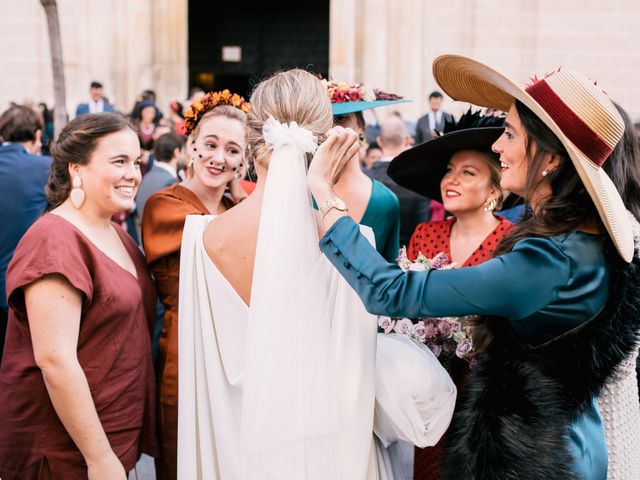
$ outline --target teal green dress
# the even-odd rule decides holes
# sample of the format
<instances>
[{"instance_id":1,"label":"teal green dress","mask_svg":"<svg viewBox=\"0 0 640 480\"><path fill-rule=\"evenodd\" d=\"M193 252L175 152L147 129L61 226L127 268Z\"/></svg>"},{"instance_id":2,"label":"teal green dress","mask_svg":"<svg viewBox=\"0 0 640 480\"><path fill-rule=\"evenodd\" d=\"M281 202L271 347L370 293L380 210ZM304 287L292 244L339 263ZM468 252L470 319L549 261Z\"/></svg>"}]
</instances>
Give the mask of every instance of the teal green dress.
<instances>
[{"instance_id":1,"label":"teal green dress","mask_svg":"<svg viewBox=\"0 0 640 480\"><path fill-rule=\"evenodd\" d=\"M371 195L364 213L359 223L369 227L373 230L376 245L376 249L388 262L395 262L399 253L400 215L400 210L399 201L396 195L387 187L382 183L373 178ZM317 209L317 205L314 199L313 204L314 208Z\"/></svg>"},{"instance_id":2,"label":"teal green dress","mask_svg":"<svg viewBox=\"0 0 640 480\"><path fill-rule=\"evenodd\" d=\"M372 192L364 214L359 224L368 226L372 229L375 237L376 245L376 249L388 262L395 262L398 256L399 248L400 216L400 208L398 198L390 189L380 182L374 179L372 187Z\"/></svg>"},{"instance_id":3,"label":"teal green dress","mask_svg":"<svg viewBox=\"0 0 640 480\"><path fill-rule=\"evenodd\" d=\"M520 241L511 252L489 260L480 265L462 269L407 272L381 258L359 232L356 224L348 217L338 219L321 240L320 248L359 295L368 311L374 314L410 318L472 315L498 315L507 319L516 334L532 345L540 344L574 328L596 315L603 306L608 295L609 273L604 252L603 237L579 232L572 232L548 238L531 238ZM604 429L595 397L590 409L574 422L568 442L576 460L576 469L580 477L589 480L605 480L607 471L607 454Z\"/></svg>"}]
</instances>

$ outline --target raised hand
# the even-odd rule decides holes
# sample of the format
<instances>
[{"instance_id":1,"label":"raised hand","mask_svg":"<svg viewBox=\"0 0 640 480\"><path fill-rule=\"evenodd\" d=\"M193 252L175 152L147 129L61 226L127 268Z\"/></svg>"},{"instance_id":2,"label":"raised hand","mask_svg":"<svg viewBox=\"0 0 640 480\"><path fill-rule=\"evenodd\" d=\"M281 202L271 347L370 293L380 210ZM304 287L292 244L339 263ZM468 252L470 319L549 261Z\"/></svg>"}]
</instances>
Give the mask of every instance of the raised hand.
<instances>
[{"instance_id":1,"label":"raised hand","mask_svg":"<svg viewBox=\"0 0 640 480\"><path fill-rule=\"evenodd\" d=\"M358 134L352 130L337 126L332 129L328 132L327 138L319 147L315 154L310 166L307 177L309 188L313 191L318 188L332 187L335 183L345 165L358 155L359 149Z\"/></svg>"}]
</instances>

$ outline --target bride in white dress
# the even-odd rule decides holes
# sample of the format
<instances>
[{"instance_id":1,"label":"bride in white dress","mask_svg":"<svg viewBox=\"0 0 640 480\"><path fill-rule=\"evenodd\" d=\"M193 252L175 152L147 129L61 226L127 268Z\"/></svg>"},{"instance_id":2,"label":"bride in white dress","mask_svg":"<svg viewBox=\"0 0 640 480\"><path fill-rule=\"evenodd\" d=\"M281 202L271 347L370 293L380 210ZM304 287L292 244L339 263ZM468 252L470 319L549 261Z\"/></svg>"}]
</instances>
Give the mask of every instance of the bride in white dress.
<instances>
[{"instance_id":1,"label":"bride in white dress","mask_svg":"<svg viewBox=\"0 0 640 480\"><path fill-rule=\"evenodd\" d=\"M354 132L334 130L318 149L318 140L326 136L332 124L331 109L325 88L314 76L299 69L276 74L256 87L248 120L248 142L258 177L256 189L247 200L216 218L209 216L187 216L182 244L180 281L178 479L263 480L394 479L389 455L383 446L400 438L422 446L435 444L449 424L455 400L455 387L431 353L405 338L382 337L378 342L378 380L376 376L377 319L366 312L360 300L319 251L316 217L306 185L306 166L311 154L353 156L359 151ZM374 440L373 429L382 440Z\"/></svg>"}]
</instances>

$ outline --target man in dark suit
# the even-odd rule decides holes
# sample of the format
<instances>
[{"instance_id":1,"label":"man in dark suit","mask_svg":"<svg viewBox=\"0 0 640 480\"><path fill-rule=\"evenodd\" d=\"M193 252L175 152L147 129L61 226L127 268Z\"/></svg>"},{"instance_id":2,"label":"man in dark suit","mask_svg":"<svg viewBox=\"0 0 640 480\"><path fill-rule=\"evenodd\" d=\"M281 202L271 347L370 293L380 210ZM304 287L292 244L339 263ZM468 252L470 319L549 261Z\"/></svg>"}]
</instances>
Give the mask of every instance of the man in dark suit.
<instances>
[{"instance_id":1,"label":"man in dark suit","mask_svg":"<svg viewBox=\"0 0 640 480\"><path fill-rule=\"evenodd\" d=\"M90 85L90 95L91 99L88 103L78 104L76 111L76 117L91 113L114 112L114 108L103 98L103 86L100 82L93 81Z\"/></svg>"},{"instance_id":2,"label":"man in dark suit","mask_svg":"<svg viewBox=\"0 0 640 480\"><path fill-rule=\"evenodd\" d=\"M178 169L183 166L184 148L185 138L174 133L166 133L155 140L153 155L155 156L152 168L144 175L135 198L136 205L136 209L139 219L142 219L144 208L149 197L154 193L162 189L179 181L177 173Z\"/></svg>"},{"instance_id":3,"label":"man in dark suit","mask_svg":"<svg viewBox=\"0 0 640 480\"><path fill-rule=\"evenodd\" d=\"M390 161L399 154L412 146L412 141L404 121L396 116L390 116L380 124L380 134L377 138L377 142L382 151L382 158L373 164L370 170L363 170L368 176L381 182L395 193L400 203L400 245L408 246L410 238L418 223L429 221L430 207L430 200L415 193L397 184L388 176L387 171Z\"/></svg>"},{"instance_id":4,"label":"man in dark suit","mask_svg":"<svg viewBox=\"0 0 640 480\"><path fill-rule=\"evenodd\" d=\"M45 193L45 187L49 174L51 161L50 157L37 155L40 150L40 139L43 127L42 119L38 113L26 106L14 105L0 116L0 202L0 250L0 363L3 349L8 313L6 294L6 270L18 243L27 230L45 211L47 204Z\"/></svg>"},{"instance_id":5,"label":"man in dark suit","mask_svg":"<svg viewBox=\"0 0 640 480\"><path fill-rule=\"evenodd\" d=\"M416 145L426 142L437 135L436 132L442 133L444 129L445 123L454 123L454 118L450 113L444 112L441 108L443 97L440 92L435 91L430 94L429 99L430 110L418 120L416 127L415 141Z\"/></svg>"}]
</instances>

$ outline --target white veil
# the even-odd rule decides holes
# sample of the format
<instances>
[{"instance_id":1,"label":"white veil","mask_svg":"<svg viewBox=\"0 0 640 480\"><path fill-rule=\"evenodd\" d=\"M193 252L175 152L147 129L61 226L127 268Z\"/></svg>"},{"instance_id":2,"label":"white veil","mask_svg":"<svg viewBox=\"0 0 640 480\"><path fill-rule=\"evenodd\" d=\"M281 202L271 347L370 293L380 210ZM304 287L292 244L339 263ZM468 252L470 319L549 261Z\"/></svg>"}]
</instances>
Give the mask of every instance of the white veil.
<instances>
[{"instance_id":1,"label":"white veil","mask_svg":"<svg viewBox=\"0 0 640 480\"><path fill-rule=\"evenodd\" d=\"M247 452L248 478L267 478L324 479L332 478L332 437L339 429L331 334L331 313L328 306L328 270L321 260L315 216L306 182L306 154L316 151L317 141L311 132L294 123L282 124L271 117L264 123L263 132L266 144L272 151L263 199L254 269L246 349L241 437Z\"/></svg>"}]
</instances>

